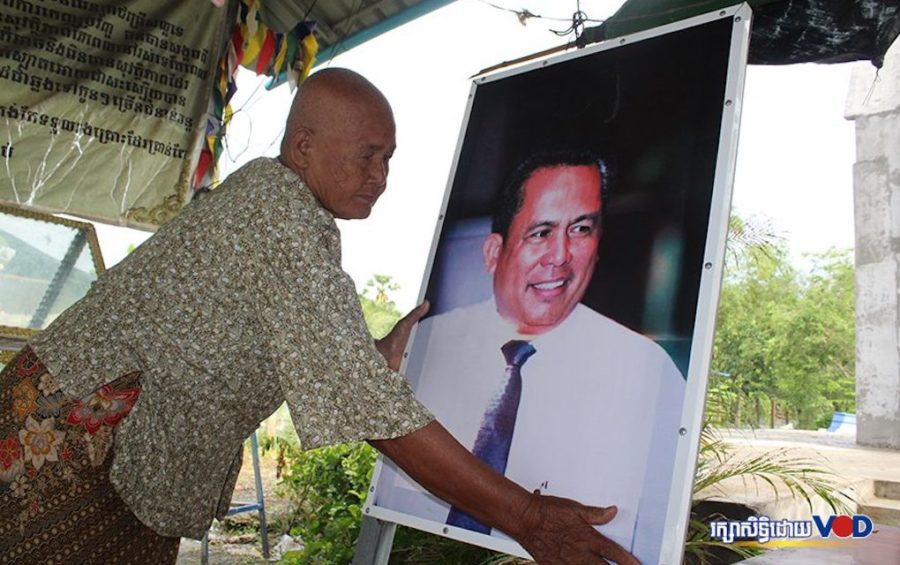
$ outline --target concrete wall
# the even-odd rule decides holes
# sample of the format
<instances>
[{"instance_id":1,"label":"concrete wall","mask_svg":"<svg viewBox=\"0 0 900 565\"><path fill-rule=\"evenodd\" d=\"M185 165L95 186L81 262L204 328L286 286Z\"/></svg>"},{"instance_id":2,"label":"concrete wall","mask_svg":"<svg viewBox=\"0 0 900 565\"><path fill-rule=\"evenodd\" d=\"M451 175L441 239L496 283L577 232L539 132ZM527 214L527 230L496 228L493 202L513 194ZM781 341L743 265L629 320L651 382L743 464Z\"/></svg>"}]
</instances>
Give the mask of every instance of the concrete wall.
<instances>
[{"instance_id":1,"label":"concrete wall","mask_svg":"<svg viewBox=\"0 0 900 565\"><path fill-rule=\"evenodd\" d=\"M900 449L900 319L900 301L897 296L900 285L900 41L889 50L883 69L878 72L869 64L858 64L853 70L845 117L856 122L857 161L854 167L854 195L856 246L856 318L857 330L856 381L857 403L857 444Z\"/></svg>"}]
</instances>

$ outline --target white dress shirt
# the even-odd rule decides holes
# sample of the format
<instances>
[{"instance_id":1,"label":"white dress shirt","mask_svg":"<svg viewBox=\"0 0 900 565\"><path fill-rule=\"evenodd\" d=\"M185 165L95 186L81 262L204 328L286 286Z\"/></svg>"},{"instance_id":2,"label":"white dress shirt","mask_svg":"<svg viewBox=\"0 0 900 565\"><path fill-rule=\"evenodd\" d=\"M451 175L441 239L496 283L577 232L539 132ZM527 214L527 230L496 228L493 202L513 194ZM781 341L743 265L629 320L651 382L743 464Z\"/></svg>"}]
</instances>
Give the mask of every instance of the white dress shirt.
<instances>
[{"instance_id":1,"label":"white dress shirt","mask_svg":"<svg viewBox=\"0 0 900 565\"><path fill-rule=\"evenodd\" d=\"M599 529L648 564L658 560L685 386L686 382L666 352L653 341L579 304L560 326L530 340L536 351L521 367L522 393L505 475L525 488L601 506L615 505L620 509L615 520ZM406 371L418 398L465 447L472 448L487 406L505 387L505 363L500 347L510 339L524 339L497 314L493 300L430 317L419 324ZM379 488L388 480L394 483L375 504L442 523L446 520L449 507L390 466L382 472ZM507 537L495 530L492 536Z\"/></svg>"}]
</instances>

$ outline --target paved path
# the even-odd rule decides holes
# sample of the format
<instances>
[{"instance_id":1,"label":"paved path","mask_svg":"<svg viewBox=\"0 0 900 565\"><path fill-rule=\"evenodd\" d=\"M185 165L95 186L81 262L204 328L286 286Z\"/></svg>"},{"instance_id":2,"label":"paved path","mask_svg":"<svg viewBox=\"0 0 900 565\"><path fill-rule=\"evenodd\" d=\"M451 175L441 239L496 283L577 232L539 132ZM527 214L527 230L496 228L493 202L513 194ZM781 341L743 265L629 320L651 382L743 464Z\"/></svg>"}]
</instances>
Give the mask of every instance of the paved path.
<instances>
[{"instance_id":1,"label":"paved path","mask_svg":"<svg viewBox=\"0 0 900 565\"><path fill-rule=\"evenodd\" d=\"M860 479L880 479L900 481L900 450L867 447L857 445L854 437L823 432L800 430L729 430L721 430L721 437L732 445L755 455L768 451L780 449L788 449L796 455L821 462L823 466L833 471L849 484Z\"/></svg>"}]
</instances>

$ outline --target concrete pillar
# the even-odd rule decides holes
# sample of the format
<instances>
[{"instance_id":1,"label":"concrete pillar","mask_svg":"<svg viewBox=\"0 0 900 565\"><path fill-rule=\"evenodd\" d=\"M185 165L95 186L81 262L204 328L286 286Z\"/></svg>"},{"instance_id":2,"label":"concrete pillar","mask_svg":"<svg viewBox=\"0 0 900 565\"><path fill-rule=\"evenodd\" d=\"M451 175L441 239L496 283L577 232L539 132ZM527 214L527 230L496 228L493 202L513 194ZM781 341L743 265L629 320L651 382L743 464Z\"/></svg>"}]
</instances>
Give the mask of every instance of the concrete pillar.
<instances>
[{"instance_id":1,"label":"concrete pillar","mask_svg":"<svg viewBox=\"0 0 900 565\"><path fill-rule=\"evenodd\" d=\"M853 69L845 116L855 121L857 154L854 175L857 352L856 356L857 444L900 449L900 301L897 296L900 285L900 41L888 51L884 66L879 72L869 64L859 64Z\"/></svg>"}]
</instances>

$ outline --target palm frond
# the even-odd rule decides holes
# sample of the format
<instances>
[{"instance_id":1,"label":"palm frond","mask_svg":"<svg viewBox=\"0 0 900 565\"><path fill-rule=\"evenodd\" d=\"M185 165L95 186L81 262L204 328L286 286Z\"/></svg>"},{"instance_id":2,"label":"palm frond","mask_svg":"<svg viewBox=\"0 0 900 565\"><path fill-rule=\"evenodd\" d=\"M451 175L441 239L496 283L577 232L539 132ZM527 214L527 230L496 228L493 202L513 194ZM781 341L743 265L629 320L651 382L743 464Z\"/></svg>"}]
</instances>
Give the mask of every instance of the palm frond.
<instances>
[{"instance_id":1,"label":"palm frond","mask_svg":"<svg viewBox=\"0 0 900 565\"><path fill-rule=\"evenodd\" d=\"M706 489L723 494L722 483L729 479L738 477L744 480L745 488L760 492L760 486L767 486L777 498L783 495L785 489L790 497L805 501L812 513L814 499L821 499L837 514L851 511L852 498L838 489L834 475L830 472L817 467L817 463L805 458L792 456L789 449L779 449L749 458L740 458L731 453L721 459L721 452L717 452L716 465L706 464L698 467L698 472L694 485L694 497Z\"/></svg>"},{"instance_id":2,"label":"palm frond","mask_svg":"<svg viewBox=\"0 0 900 565\"><path fill-rule=\"evenodd\" d=\"M781 233L776 230L769 218L762 216L750 216L745 218L733 213L729 219L726 253L726 264L732 268L738 267L746 261L753 261L763 257L772 260L776 248L784 239Z\"/></svg>"}]
</instances>

